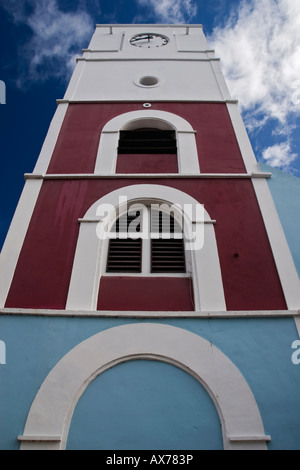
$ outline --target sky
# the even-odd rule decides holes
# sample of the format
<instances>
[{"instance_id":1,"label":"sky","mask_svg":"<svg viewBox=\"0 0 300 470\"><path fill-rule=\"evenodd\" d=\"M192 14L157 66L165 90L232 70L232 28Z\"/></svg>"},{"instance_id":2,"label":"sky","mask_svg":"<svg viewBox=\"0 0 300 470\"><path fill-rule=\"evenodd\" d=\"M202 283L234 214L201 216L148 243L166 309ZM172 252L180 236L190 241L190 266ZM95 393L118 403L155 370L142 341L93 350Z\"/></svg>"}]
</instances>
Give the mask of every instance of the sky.
<instances>
[{"instance_id":1,"label":"sky","mask_svg":"<svg viewBox=\"0 0 300 470\"><path fill-rule=\"evenodd\" d=\"M214 49L217 57L221 59L221 66L232 97L237 99L257 160L300 178L300 134L298 129L300 122L300 0L79 0L0 0L0 166L1 174L0 197L0 249L4 240L24 185L24 174L32 172L56 108L56 99L63 98L68 83L82 49L87 48L96 24L166 23L173 24L202 24L210 49Z\"/></svg>"}]
</instances>

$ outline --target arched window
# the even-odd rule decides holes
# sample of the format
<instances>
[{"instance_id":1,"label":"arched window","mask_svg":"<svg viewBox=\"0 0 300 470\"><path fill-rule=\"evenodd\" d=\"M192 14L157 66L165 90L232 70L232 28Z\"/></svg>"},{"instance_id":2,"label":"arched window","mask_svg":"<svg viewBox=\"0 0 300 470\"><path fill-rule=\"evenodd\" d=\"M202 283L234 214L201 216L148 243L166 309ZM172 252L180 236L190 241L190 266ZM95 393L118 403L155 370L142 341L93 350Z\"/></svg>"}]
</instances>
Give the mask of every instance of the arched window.
<instances>
[{"instance_id":1,"label":"arched window","mask_svg":"<svg viewBox=\"0 0 300 470\"><path fill-rule=\"evenodd\" d=\"M186 209L198 207L199 203L191 196L177 189L162 185L150 184L138 184L120 188L102 197L91 206L83 218L79 220L80 228L70 283L66 309L81 309L85 311L97 310L99 284L111 277L122 278L126 286L131 282L130 276L136 277L140 283L148 282L152 284L156 282L158 278L173 278L173 284L183 284L182 279L186 279L186 285L190 281L194 304L193 310L200 311L225 311L226 307L217 246L214 229L214 222L203 207L203 218L199 220ZM107 262L109 239L97 236L105 224L105 211L110 222L109 232L118 218L128 212L128 208L137 208L138 203L147 208L143 210L143 220L144 224L141 228L141 237L142 262L146 263L143 253L151 253L150 243L156 238L149 239L149 233L145 231L146 213L149 217L148 206L159 204L162 200L166 207L159 206L163 212L168 212L166 208L173 208L171 214L184 230L185 272L151 273L151 260L149 256L147 271L136 273L126 273L122 275L107 272ZM192 239L191 235L199 232L203 235L204 244L200 245L188 242ZM163 235L157 238L157 244L165 245ZM180 208L184 208L185 224L182 224L182 212ZM130 221L137 225L137 216ZM127 203L123 203L122 198L125 194ZM181 296L181 286L178 291ZM99 212L99 208L106 209ZM132 294L127 291L128 297Z\"/></svg>"},{"instance_id":2,"label":"arched window","mask_svg":"<svg viewBox=\"0 0 300 470\"><path fill-rule=\"evenodd\" d=\"M182 227L170 212L169 206L164 205L164 211L159 208L157 204L147 206L139 204L135 204L129 208L128 212L119 216L113 225L110 235L107 259L106 273L141 273L145 274L156 273L186 273L186 268L185 253L183 232Z\"/></svg>"},{"instance_id":3,"label":"arched window","mask_svg":"<svg viewBox=\"0 0 300 470\"><path fill-rule=\"evenodd\" d=\"M148 108L143 110L133 111L119 115L112 119L103 127L100 137L94 173L101 175L109 175L117 173L174 173L194 175L200 174L199 162L194 129L186 120L173 113ZM130 154L126 148L127 140L131 140L131 144L138 146L146 136L138 132L139 128L147 131L149 139L146 146L151 152L147 154L145 146L140 146L141 153L133 153L133 145L130 148ZM171 153L164 153L167 149L159 153L155 153L154 149L159 140L163 140Z\"/></svg>"}]
</instances>

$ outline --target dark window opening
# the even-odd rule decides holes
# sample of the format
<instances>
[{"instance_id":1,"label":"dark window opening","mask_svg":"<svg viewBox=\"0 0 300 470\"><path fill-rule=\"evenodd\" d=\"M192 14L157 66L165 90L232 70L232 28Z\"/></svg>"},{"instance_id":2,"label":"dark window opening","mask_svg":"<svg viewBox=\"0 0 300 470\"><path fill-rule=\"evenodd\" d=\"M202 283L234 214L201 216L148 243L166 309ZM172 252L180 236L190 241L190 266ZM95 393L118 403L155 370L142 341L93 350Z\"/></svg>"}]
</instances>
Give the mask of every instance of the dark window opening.
<instances>
[{"instance_id":1,"label":"dark window opening","mask_svg":"<svg viewBox=\"0 0 300 470\"><path fill-rule=\"evenodd\" d=\"M141 128L136 130L124 131L120 131L120 135L118 151L119 154L176 154L177 152L175 131L169 130L163 130L148 128Z\"/></svg>"}]
</instances>

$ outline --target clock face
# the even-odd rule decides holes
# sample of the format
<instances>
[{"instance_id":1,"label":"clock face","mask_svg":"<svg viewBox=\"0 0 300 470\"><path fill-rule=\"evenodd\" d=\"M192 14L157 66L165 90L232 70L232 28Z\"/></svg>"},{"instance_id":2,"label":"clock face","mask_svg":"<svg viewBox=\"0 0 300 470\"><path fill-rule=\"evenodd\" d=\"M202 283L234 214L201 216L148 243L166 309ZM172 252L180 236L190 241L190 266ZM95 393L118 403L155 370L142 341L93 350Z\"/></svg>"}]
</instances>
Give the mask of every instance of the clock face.
<instances>
[{"instance_id":1,"label":"clock face","mask_svg":"<svg viewBox=\"0 0 300 470\"><path fill-rule=\"evenodd\" d=\"M158 47L166 45L169 41L169 39L165 36L160 34L154 33L142 33L136 35L131 38L130 43L135 46L143 48L147 48Z\"/></svg>"}]
</instances>

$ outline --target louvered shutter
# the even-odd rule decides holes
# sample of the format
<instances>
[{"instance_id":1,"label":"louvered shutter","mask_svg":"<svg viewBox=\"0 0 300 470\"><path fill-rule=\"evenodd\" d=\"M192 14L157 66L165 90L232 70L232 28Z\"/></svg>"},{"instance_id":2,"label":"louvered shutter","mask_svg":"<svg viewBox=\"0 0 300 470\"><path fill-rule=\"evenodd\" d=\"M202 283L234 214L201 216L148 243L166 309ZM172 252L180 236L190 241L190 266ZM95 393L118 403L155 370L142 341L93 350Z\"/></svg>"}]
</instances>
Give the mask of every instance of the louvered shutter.
<instances>
[{"instance_id":1,"label":"louvered shutter","mask_svg":"<svg viewBox=\"0 0 300 470\"><path fill-rule=\"evenodd\" d=\"M107 263L107 272L137 273L141 272L142 245L142 241L140 238L134 239L130 238L128 229L131 222L132 222L136 219L137 215L131 216L127 214L118 218L112 229L112 231L118 235L123 234L128 234L127 238L114 238L110 239L109 244ZM137 227L137 231L139 231L139 227Z\"/></svg>"},{"instance_id":2,"label":"louvered shutter","mask_svg":"<svg viewBox=\"0 0 300 470\"><path fill-rule=\"evenodd\" d=\"M185 257L184 242L182 234L182 229L180 225L170 214L159 211L151 211L151 234L155 236L151 240L151 273L183 273L186 271L185 262Z\"/></svg>"}]
</instances>

